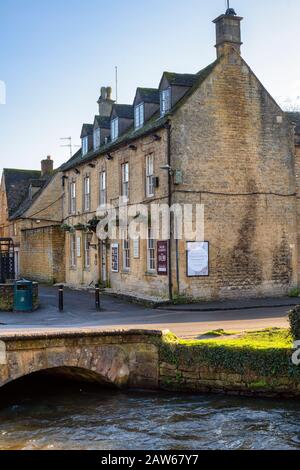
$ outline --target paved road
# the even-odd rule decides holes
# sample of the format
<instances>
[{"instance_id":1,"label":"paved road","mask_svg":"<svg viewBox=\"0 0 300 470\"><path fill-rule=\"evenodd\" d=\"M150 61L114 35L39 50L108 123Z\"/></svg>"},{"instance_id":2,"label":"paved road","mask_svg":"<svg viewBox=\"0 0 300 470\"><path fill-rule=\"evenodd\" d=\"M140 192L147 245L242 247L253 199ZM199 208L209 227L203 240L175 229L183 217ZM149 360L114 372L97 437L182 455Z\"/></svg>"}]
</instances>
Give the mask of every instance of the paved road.
<instances>
[{"instance_id":1,"label":"paved road","mask_svg":"<svg viewBox=\"0 0 300 470\"><path fill-rule=\"evenodd\" d=\"M300 303L300 300L284 299L271 299L267 301L259 300L239 303L235 302L204 304L198 307L203 311L195 311L196 306L178 306L171 310L167 307L159 309L146 308L106 296L102 297L102 312L96 312L94 306L94 296L87 292L65 290L65 312L59 313L57 306L57 289L48 287L41 287L40 291L41 297L41 307L38 311L31 313L0 313L0 331L9 333L20 329L43 330L51 331L59 329L82 328L88 329L98 327L108 330L140 328L145 329L169 329L182 338L196 338L207 331L221 328L236 331L261 329L269 327L288 327L287 314L290 308L290 304ZM259 308L251 308L262 304L266 305ZM271 307L276 304L284 306Z\"/></svg>"}]
</instances>

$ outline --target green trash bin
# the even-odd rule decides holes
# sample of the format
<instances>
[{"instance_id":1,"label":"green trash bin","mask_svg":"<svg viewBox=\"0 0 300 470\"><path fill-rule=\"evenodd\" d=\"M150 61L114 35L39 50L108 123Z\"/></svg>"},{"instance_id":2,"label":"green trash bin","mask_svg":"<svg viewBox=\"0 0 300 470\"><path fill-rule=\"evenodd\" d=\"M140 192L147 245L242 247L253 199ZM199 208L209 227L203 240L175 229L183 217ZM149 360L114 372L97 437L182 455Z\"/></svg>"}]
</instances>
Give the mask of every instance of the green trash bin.
<instances>
[{"instance_id":1,"label":"green trash bin","mask_svg":"<svg viewBox=\"0 0 300 470\"><path fill-rule=\"evenodd\" d=\"M16 282L14 288L14 311L19 312L28 312L33 310L33 283L30 281L22 280Z\"/></svg>"}]
</instances>

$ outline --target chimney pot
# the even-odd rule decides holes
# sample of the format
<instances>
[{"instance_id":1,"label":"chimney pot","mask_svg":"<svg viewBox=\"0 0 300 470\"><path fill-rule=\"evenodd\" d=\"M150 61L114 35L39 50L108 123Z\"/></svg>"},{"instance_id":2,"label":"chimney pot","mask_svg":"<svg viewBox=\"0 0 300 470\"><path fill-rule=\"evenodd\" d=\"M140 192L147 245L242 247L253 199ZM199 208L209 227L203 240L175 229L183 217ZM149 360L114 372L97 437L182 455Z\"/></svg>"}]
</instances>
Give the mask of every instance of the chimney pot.
<instances>
[{"instance_id":1,"label":"chimney pot","mask_svg":"<svg viewBox=\"0 0 300 470\"><path fill-rule=\"evenodd\" d=\"M53 161L51 158L51 156L47 156L47 158L41 161L41 176L43 177L50 176L53 172L54 167L53 165Z\"/></svg>"},{"instance_id":2,"label":"chimney pot","mask_svg":"<svg viewBox=\"0 0 300 470\"><path fill-rule=\"evenodd\" d=\"M99 111L99 116L104 117L109 117L111 114L112 109L114 102L111 98L112 92L112 88L110 87L101 87L100 97L98 101Z\"/></svg>"},{"instance_id":3,"label":"chimney pot","mask_svg":"<svg viewBox=\"0 0 300 470\"><path fill-rule=\"evenodd\" d=\"M228 47L234 48L240 55L241 49L241 45L243 44L241 40L241 22L243 18L236 15L235 11L231 9L224 14L220 16L213 21L216 25L216 40L217 56L218 58L225 53Z\"/></svg>"}]
</instances>

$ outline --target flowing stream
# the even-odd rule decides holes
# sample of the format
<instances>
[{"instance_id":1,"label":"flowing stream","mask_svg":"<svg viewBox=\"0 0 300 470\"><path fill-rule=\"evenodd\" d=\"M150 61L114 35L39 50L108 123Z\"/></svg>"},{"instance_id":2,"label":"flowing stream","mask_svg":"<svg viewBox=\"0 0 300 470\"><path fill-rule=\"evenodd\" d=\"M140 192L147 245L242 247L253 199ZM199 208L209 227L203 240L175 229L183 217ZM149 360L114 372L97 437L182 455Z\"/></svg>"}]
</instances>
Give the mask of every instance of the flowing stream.
<instances>
[{"instance_id":1,"label":"flowing stream","mask_svg":"<svg viewBox=\"0 0 300 470\"><path fill-rule=\"evenodd\" d=\"M70 384L43 377L37 379L29 378L18 381L0 390L0 450L16 449L23 450L39 449L50 450L92 449L97 450L166 450L241 449L300 449L300 402L241 398L209 395L191 395L144 392L123 392L105 389L101 386L92 386L75 383Z\"/></svg>"}]
</instances>

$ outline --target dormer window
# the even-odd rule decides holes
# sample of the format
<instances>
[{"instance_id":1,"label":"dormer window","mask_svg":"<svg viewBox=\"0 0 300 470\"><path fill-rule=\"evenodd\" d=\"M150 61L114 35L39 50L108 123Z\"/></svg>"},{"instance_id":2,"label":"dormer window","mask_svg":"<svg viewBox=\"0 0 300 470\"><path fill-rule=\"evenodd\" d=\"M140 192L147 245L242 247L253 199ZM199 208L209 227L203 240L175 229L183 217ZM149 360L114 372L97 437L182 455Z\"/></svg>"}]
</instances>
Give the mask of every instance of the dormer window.
<instances>
[{"instance_id":1,"label":"dormer window","mask_svg":"<svg viewBox=\"0 0 300 470\"><path fill-rule=\"evenodd\" d=\"M82 154L83 156L87 154L88 152L88 136L87 136L83 138L82 139Z\"/></svg>"},{"instance_id":2,"label":"dormer window","mask_svg":"<svg viewBox=\"0 0 300 470\"><path fill-rule=\"evenodd\" d=\"M136 106L135 107L135 129L140 129L144 124L144 103L142 103Z\"/></svg>"},{"instance_id":3,"label":"dormer window","mask_svg":"<svg viewBox=\"0 0 300 470\"><path fill-rule=\"evenodd\" d=\"M161 103L161 115L165 115L166 113L170 111L171 107L171 89L169 88L165 90L162 90L161 93L160 97Z\"/></svg>"},{"instance_id":4,"label":"dormer window","mask_svg":"<svg viewBox=\"0 0 300 470\"><path fill-rule=\"evenodd\" d=\"M114 141L118 139L119 133L119 122L118 118L116 118L111 121L111 137L112 141Z\"/></svg>"},{"instance_id":5,"label":"dormer window","mask_svg":"<svg viewBox=\"0 0 300 470\"><path fill-rule=\"evenodd\" d=\"M99 149L100 148L101 140L101 133L100 128L98 128L94 130L93 138L94 150L95 151Z\"/></svg>"}]
</instances>

